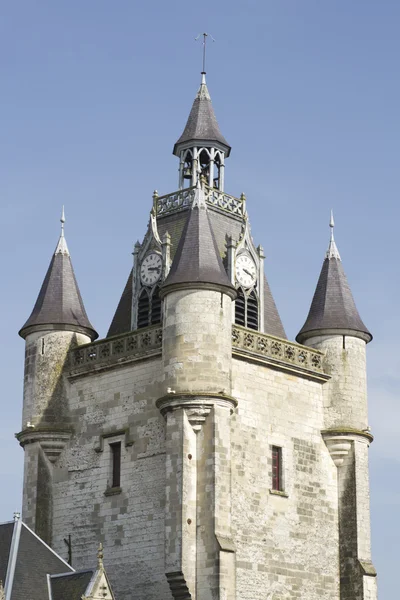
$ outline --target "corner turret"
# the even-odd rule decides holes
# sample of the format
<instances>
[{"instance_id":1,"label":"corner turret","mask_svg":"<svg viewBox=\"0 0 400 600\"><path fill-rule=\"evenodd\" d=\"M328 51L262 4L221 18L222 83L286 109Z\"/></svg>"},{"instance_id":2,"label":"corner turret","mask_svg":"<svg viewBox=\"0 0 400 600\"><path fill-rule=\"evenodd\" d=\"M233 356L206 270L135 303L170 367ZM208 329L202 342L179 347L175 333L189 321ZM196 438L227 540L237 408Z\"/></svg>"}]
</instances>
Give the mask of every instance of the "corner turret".
<instances>
[{"instance_id":1,"label":"corner turret","mask_svg":"<svg viewBox=\"0 0 400 600\"><path fill-rule=\"evenodd\" d=\"M64 209L61 219L61 234L32 313L18 334L26 341L22 430L16 437L25 451L23 513L24 521L37 532L47 543L51 543L51 486L53 467L71 435L67 390L68 383L64 373L68 360L68 351L78 345L88 343L98 337L87 316L74 273L64 234Z\"/></svg>"},{"instance_id":2,"label":"corner turret","mask_svg":"<svg viewBox=\"0 0 400 600\"><path fill-rule=\"evenodd\" d=\"M372 340L372 336L359 315L344 271L333 233L334 221L331 213L331 238L307 319L296 340L325 352L325 371L332 377L323 387L324 405L324 429L321 433L337 471L339 531L340 585L340 598L376 598L376 573L371 560L368 454L369 445L373 439L368 422L366 355L366 344Z\"/></svg>"}]
</instances>

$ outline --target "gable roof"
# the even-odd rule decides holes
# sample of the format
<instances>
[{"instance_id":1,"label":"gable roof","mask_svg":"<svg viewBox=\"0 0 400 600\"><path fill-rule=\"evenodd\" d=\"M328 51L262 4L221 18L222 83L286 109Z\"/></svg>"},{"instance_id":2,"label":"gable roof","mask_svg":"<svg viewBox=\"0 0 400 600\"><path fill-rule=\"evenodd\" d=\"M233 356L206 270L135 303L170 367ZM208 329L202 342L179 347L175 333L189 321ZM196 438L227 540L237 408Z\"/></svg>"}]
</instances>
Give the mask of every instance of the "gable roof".
<instances>
[{"instance_id":1,"label":"gable roof","mask_svg":"<svg viewBox=\"0 0 400 600\"><path fill-rule=\"evenodd\" d=\"M19 332L24 339L34 328L43 329L47 326L82 332L90 336L92 340L98 337L87 316L74 272L69 252L62 232L32 312L30 316Z\"/></svg>"},{"instance_id":2,"label":"gable roof","mask_svg":"<svg viewBox=\"0 0 400 600\"><path fill-rule=\"evenodd\" d=\"M48 598L47 574L74 570L28 527L22 521L18 520L13 523L0 524L0 563L2 571L7 573L4 582L5 596L11 600L44 600ZM11 529L13 538L10 540Z\"/></svg>"},{"instance_id":3,"label":"gable roof","mask_svg":"<svg viewBox=\"0 0 400 600\"><path fill-rule=\"evenodd\" d=\"M207 86L205 77L205 73L202 73L202 81L195 99L184 130L180 137L174 145L173 154L179 155L179 146L188 142L192 141L213 142L217 142L224 146L226 151L226 156L229 156L231 148L221 132L212 106L211 99Z\"/></svg>"},{"instance_id":4,"label":"gable roof","mask_svg":"<svg viewBox=\"0 0 400 600\"><path fill-rule=\"evenodd\" d=\"M66 573L49 576L49 585L51 592L51 600L81 600L82 596L86 593L95 571L92 569L90 570L79 571L72 573Z\"/></svg>"}]
</instances>

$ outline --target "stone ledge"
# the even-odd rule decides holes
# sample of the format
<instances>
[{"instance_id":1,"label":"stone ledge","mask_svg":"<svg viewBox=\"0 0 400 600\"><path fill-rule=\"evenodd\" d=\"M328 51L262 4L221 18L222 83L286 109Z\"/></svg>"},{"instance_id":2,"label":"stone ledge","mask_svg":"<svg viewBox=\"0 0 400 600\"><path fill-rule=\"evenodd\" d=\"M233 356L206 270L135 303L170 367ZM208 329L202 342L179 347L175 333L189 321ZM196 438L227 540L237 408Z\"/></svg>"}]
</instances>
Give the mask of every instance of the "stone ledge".
<instances>
[{"instance_id":1,"label":"stone ledge","mask_svg":"<svg viewBox=\"0 0 400 600\"><path fill-rule=\"evenodd\" d=\"M288 499L289 495L287 492L279 490L269 489L269 493L272 495L283 497Z\"/></svg>"},{"instance_id":2,"label":"stone ledge","mask_svg":"<svg viewBox=\"0 0 400 600\"><path fill-rule=\"evenodd\" d=\"M112 488L107 488L105 492L104 493L105 496L110 496L117 495L122 493L122 488L120 487L110 487Z\"/></svg>"}]
</instances>

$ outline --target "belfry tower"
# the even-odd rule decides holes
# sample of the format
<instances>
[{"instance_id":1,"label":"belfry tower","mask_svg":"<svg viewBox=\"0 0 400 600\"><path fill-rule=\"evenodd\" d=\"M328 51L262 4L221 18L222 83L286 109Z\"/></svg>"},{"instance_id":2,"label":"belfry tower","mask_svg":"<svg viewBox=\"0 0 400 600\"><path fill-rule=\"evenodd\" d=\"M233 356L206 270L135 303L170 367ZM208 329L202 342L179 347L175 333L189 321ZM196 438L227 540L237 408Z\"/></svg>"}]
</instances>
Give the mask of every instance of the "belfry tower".
<instances>
[{"instance_id":1,"label":"belfry tower","mask_svg":"<svg viewBox=\"0 0 400 600\"><path fill-rule=\"evenodd\" d=\"M233 196L226 192L225 164L232 150L218 127L204 72L185 127L172 151L179 160L178 190L164 195L153 192L148 225L142 240L135 244L131 271L106 337L100 340L87 319L62 234L31 317L20 332L27 341L23 428L18 438L25 451L25 470L23 518L52 544L58 553L65 554L65 539L70 539L74 568L87 563L95 540L103 542L110 580L117 600L376 600L376 574L370 558L368 448L372 438L367 416L365 350L372 337L357 311L332 234L308 318L294 342L288 341L264 271L264 251L252 238L245 194Z\"/></svg>"}]
</instances>

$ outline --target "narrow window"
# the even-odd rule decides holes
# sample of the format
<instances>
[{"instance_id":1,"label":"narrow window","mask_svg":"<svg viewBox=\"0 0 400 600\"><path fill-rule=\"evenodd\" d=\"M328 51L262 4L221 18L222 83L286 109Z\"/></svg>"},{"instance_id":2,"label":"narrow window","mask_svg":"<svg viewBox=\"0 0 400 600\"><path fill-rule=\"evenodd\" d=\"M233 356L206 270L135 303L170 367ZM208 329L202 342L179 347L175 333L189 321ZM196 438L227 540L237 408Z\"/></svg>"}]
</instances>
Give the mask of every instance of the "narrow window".
<instances>
[{"instance_id":1,"label":"narrow window","mask_svg":"<svg viewBox=\"0 0 400 600\"><path fill-rule=\"evenodd\" d=\"M243 291L240 287L237 290L237 295L238 293L235 303L235 323L242 326L245 326L245 299Z\"/></svg>"},{"instance_id":2,"label":"narrow window","mask_svg":"<svg viewBox=\"0 0 400 600\"><path fill-rule=\"evenodd\" d=\"M161 322L161 300L159 292L159 287L157 286L154 290L152 295L151 308L151 324L157 324Z\"/></svg>"},{"instance_id":3,"label":"narrow window","mask_svg":"<svg viewBox=\"0 0 400 600\"><path fill-rule=\"evenodd\" d=\"M44 355L45 353L45 341L44 336L41 341L41 354Z\"/></svg>"},{"instance_id":4,"label":"narrow window","mask_svg":"<svg viewBox=\"0 0 400 600\"><path fill-rule=\"evenodd\" d=\"M256 295L254 291L252 291L247 300L247 327L253 329L258 330L258 303Z\"/></svg>"},{"instance_id":5,"label":"narrow window","mask_svg":"<svg viewBox=\"0 0 400 600\"><path fill-rule=\"evenodd\" d=\"M278 491L283 491L282 482L282 447L273 446L272 449L272 489Z\"/></svg>"},{"instance_id":6,"label":"narrow window","mask_svg":"<svg viewBox=\"0 0 400 600\"><path fill-rule=\"evenodd\" d=\"M112 488L120 487L121 461L121 442L118 442L110 444L112 463Z\"/></svg>"},{"instance_id":7,"label":"narrow window","mask_svg":"<svg viewBox=\"0 0 400 600\"><path fill-rule=\"evenodd\" d=\"M140 328L145 327L149 325L149 310L150 306L148 294L146 290L143 290L139 298L138 305L138 318L137 327Z\"/></svg>"}]
</instances>

